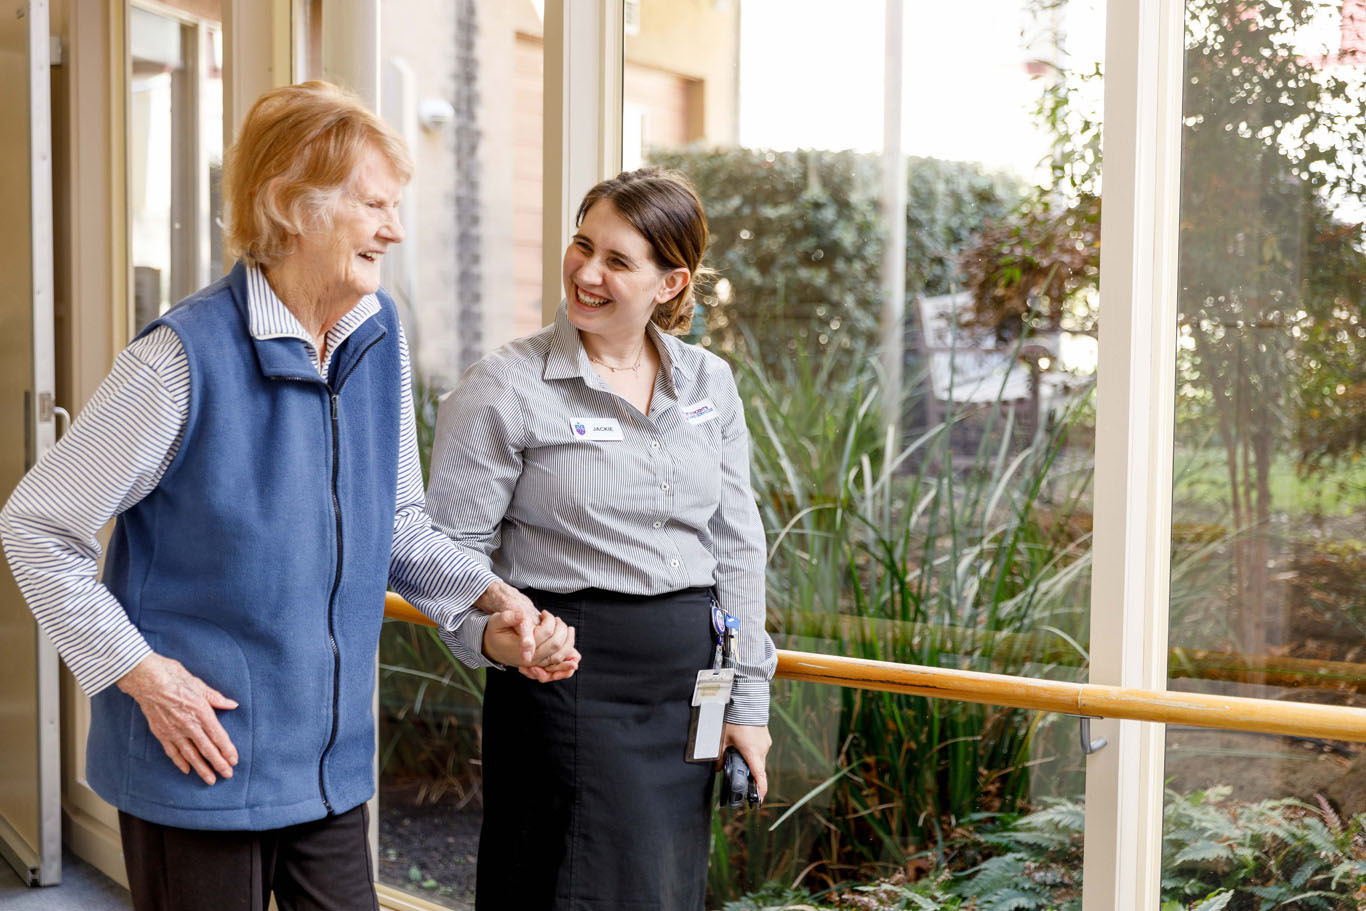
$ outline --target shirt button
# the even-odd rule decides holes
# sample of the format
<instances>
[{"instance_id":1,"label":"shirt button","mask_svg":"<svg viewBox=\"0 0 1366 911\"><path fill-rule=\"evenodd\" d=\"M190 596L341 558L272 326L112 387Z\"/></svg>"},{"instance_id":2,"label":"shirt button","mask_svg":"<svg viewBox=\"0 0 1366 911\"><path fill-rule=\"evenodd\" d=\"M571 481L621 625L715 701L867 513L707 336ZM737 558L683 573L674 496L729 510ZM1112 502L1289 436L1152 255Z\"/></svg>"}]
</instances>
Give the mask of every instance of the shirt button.
<instances>
[{"instance_id":1,"label":"shirt button","mask_svg":"<svg viewBox=\"0 0 1366 911\"><path fill-rule=\"evenodd\" d=\"M657 450L661 447L659 441L651 441L650 446L652 449Z\"/></svg>"},{"instance_id":2,"label":"shirt button","mask_svg":"<svg viewBox=\"0 0 1366 911\"><path fill-rule=\"evenodd\" d=\"M662 527L663 522L658 520L653 522L653 527L657 529L658 528Z\"/></svg>"},{"instance_id":3,"label":"shirt button","mask_svg":"<svg viewBox=\"0 0 1366 911\"><path fill-rule=\"evenodd\" d=\"M673 568L678 568L680 560L676 559L672 559L670 562L670 566Z\"/></svg>"},{"instance_id":4,"label":"shirt button","mask_svg":"<svg viewBox=\"0 0 1366 911\"><path fill-rule=\"evenodd\" d=\"M670 488L669 484L666 482L661 484L661 490L668 491Z\"/></svg>"}]
</instances>

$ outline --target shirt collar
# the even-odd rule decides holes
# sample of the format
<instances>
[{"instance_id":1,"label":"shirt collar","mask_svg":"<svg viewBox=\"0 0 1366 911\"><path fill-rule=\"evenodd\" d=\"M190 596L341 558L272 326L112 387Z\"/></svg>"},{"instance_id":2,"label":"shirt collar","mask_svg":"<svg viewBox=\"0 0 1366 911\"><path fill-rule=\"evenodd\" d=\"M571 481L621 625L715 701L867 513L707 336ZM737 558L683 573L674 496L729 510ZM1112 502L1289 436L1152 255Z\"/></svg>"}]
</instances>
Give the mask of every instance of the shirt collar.
<instances>
[{"instance_id":1,"label":"shirt collar","mask_svg":"<svg viewBox=\"0 0 1366 911\"><path fill-rule=\"evenodd\" d=\"M255 265L247 265L247 304L249 333L256 339L295 338L302 340L312 349L313 341L311 336L285 304L277 296L267 280L264 271ZM368 293L329 330L326 337L329 362L333 352L358 328L367 320L379 312L380 306L376 295ZM316 366L317 352L313 351L313 355Z\"/></svg>"},{"instance_id":2,"label":"shirt collar","mask_svg":"<svg viewBox=\"0 0 1366 911\"><path fill-rule=\"evenodd\" d=\"M562 302L557 310L551 344L547 354L543 378L547 380L565 379L577 377L581 378L591 386L597 387L605 384L592 367L584 350L578 331L568 320L566 303ZM649 322L646 330L660 356L666 387L672 396L677 397L677 381L680 368L671 345L678 341L662 333L654 323Z\"/></svg>"}]
</instances>

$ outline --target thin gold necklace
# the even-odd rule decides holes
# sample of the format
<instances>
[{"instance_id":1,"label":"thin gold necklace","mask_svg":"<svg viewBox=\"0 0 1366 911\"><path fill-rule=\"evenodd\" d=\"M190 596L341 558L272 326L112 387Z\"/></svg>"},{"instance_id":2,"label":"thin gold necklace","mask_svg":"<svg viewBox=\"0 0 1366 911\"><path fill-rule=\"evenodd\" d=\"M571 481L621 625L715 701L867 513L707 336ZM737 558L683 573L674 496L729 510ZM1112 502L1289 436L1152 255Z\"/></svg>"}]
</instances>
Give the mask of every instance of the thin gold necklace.
<instances>
[{"instance_id":1,"label":"thin gold necklace","mask_svg":"<svg viewBox=\"0 0 1366 911\"><path fill-rule=\"evenodd\" d=\"M606 368L614 373L631 371L633 373L637 371L642 361L644 348L643 342L637 353L634 363L628 366L615 366L604 362L591 354L587 355L590 361Z\"/></svg>"}]
</instances>

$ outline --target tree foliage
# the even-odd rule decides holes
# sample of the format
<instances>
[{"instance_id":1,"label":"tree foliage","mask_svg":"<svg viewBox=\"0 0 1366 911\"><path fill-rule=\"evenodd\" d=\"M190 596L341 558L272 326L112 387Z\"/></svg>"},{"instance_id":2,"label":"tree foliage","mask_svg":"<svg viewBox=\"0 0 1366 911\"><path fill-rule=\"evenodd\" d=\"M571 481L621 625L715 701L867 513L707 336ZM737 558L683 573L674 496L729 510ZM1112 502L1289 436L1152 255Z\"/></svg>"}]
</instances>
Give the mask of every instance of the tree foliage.
<instances>
[{"instance_id":1,"label":"tree foliage","mask_svg":"<svg viewBox=\"0 0 1366 911\"><path fill-rule=\"evenodd\" d=\"M782 358L802 347L812 353L832 344L856 353L875 349L879 336L883 242L880 215L880 165L878 156L845 151L800 150L787 152L699 146L651 152L651 163L684 172L695 184L707 212L713 238L705 261L724 278L709 301L704 329L709 344L727 352L740 346L742 330L754 333L765 358ZM1016 205L1024 189L1017 180L974 163L911 158L908 163L906 286L908 303L922 294L942 294L958 286L958 256L985 219L1002 216Z\"/></svg>"},{"instance_id":2,"label":"tree foliage","mask_svg":"<svg viewBox=\"0 0 1366 911\"><path fill-rule=\"evenodd\" d=\"M1306 471L1359 455L1366 442L1366 241L1361 226L1337 213L1361 208L1365 200L1362 68L1305 48L1312 25L1336 21L1342 4L1328 0L1191 0L1187 3L1178 267L1179 393L1185 427L1202 427L1224 452L1232 526L1245 534L1234 550L1235 600L1243 613L1242 646L1257 651L1264 638L1259 600L1266 594L1272 460L1279 451L1296 452ZM1054 185L1042 189L1005 223L985 232L964 259L977 320L1007 337L1034 327L1055 327L1069 317L1084 325L1090 317L1082 291L1098 282L1099 158L1094 155L1100 119L1070 110L1076 85L1099 75L1061 73L1040 104L1041 119L1055 133L1054 163Z\"/></svg>"}]
</instances>

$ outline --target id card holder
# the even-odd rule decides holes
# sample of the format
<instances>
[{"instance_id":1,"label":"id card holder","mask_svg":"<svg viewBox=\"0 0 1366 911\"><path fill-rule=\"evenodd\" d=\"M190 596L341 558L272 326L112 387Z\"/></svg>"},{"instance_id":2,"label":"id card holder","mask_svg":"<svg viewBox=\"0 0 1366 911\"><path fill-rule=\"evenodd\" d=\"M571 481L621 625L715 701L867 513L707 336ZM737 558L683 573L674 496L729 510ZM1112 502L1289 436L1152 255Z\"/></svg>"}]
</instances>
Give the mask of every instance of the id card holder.
<instances>
[{"instance_id":1,"label":"id card holder","mask_svg":"<svg viewBox=\"0 0 1366 911\"><path fill-rule=\"evenodd\" d=\"M705 669L698 672L692 699L691 723L685 758L688 762L713 762L720 756L725 710L729 702L734 679L734 669L730 668Z\"/></svg>"}]
</instances>

